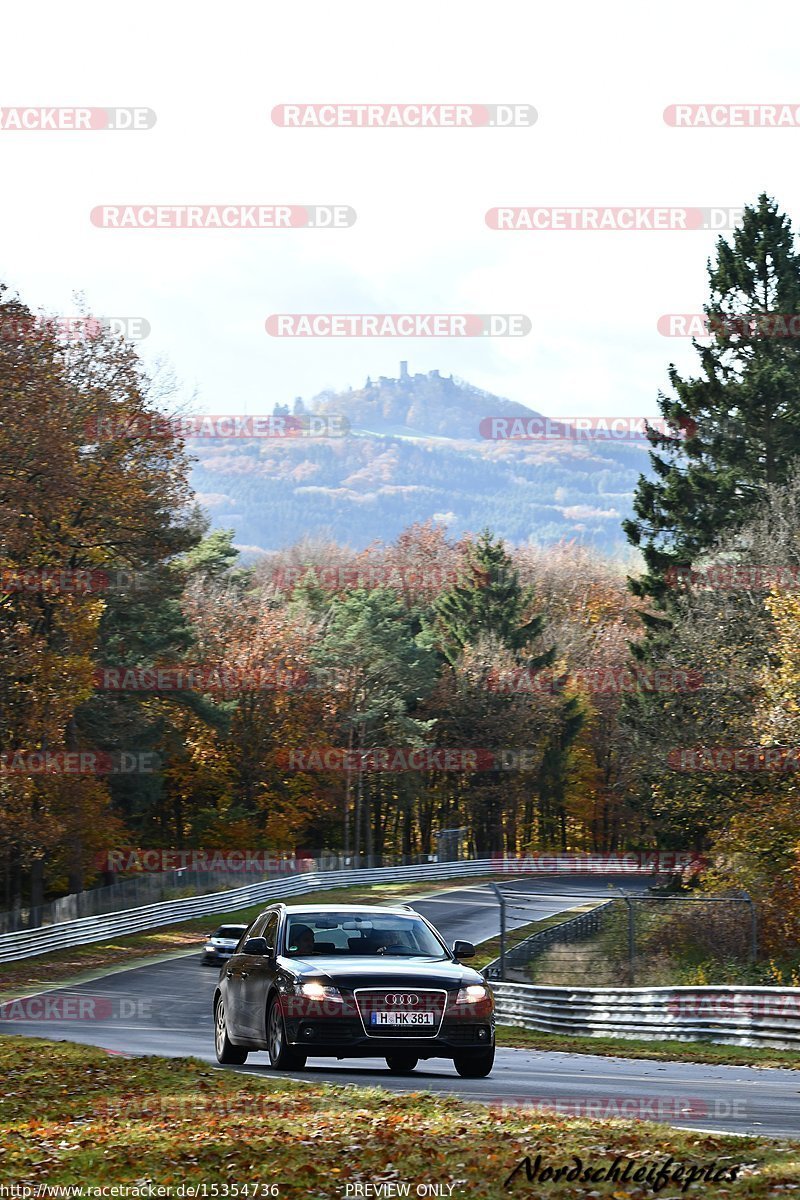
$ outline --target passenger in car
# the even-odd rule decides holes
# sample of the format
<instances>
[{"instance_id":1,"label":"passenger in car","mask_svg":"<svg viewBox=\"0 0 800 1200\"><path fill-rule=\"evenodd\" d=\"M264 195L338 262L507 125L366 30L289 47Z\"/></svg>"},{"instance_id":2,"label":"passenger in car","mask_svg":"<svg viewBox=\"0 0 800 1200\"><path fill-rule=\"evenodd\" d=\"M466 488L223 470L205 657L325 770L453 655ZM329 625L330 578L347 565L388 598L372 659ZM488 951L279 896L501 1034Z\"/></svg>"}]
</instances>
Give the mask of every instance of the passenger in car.
<instances>
[{"instance_id":1,"label":"passenger in car","mask_svg":"<svg viewBox=\"0 0 800 1200\"><path fill-rule=\"evenodd\" d=\"M303 955L313 954L315 950L314 934L312 930L309 926L302 924L298 924L291 927L288 949L290 953L294 952Z\"/></svg>"}]
</instances>

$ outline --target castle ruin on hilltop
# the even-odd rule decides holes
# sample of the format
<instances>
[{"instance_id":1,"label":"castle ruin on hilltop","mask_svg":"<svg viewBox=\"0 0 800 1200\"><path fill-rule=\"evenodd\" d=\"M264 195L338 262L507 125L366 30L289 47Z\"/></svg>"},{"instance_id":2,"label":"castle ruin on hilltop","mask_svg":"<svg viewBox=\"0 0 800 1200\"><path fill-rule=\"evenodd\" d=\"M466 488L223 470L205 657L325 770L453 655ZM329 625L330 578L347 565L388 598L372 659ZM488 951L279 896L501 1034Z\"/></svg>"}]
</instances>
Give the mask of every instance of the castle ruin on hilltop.
<instances>
[{"instance_id":1,"label":"castle ruin on hilltop","mask_svg":"<svg viewBox=\"0 0 800 1200\"><path fill-rule=\"evenodd\" d=\"M413 381L434 380L441 380L440 369L433 369L426 374L422 373L417 373L412 376L408 370L408 360L401 360L399 378L380 376L376 383L368 376L363 390L368 391L394 384L406 384ZM454 377L450 374L448 382L452 382Z\"/></svg>"}]
</instances>

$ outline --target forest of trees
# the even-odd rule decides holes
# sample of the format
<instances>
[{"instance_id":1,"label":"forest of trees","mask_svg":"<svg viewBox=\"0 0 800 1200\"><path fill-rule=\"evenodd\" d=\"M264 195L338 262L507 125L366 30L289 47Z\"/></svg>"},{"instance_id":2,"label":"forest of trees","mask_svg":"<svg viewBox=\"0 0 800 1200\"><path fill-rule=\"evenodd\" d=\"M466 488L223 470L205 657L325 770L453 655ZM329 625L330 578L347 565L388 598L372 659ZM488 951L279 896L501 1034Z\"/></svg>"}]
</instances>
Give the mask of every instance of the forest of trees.
<instances>
[{"instance_id":1,"label":"forest of trees","mask_svg":"<svg viewBox=\"0 0 800 1200\"><path fill-rule=\"evenodd\" d=\"M709 266L711 339L698 345L699 375L683 379L673 367L659 407L676 434L650 433L652 474L640 480L627 535L642 557L638 573L570 540L551 547L508 544L488 529L458 538L431 520L413 524L392 540L357 551L315 535L244 567L228 530L211 529L189 488L189 454L168 424L152 420L164 398L130 345L102 331L68 342L19 300L0 290L0 870L4 908L97 883L96 853L116 846L336 850L377 860L433 852L439 830L463 827L471 851L694 849L708 855L707 886L745 886L759 903L767 946L800 943L800 837L792 747L800 746L800 351L797 340L765 333L763 313L800 313L800 261L788 218L762 196ZM73 755L81 750L150 755L154 770L103 773L24 769L24 755ZM382 752L411 754L426 747L465 752L445 765L433 756L412 770L380 770ZM197 668L190 685L153 687L144 668Z\"/></svg>"}]
</instances>

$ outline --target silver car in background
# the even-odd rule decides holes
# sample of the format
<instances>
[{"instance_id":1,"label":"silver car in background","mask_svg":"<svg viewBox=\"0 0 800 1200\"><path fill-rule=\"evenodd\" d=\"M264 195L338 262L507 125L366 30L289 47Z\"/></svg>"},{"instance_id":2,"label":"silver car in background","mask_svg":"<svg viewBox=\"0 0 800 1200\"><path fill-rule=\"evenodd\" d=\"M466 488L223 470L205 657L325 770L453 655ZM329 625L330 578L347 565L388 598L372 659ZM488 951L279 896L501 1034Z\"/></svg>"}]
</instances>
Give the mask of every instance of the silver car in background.
<instances>
[{"instance_id":1,"label":"silver car in background","mask_svg":"<svg viewBox=\"0 0 800 1200\"><path fill-rule=\"evenodd\" d=\"M202 961L204 965L224 963L232 956L242 936L246 931L248 926L244 924L232 924L230 925L222 925L213 933L206 935L206 942Z\"/></svg>"}]
</instances>

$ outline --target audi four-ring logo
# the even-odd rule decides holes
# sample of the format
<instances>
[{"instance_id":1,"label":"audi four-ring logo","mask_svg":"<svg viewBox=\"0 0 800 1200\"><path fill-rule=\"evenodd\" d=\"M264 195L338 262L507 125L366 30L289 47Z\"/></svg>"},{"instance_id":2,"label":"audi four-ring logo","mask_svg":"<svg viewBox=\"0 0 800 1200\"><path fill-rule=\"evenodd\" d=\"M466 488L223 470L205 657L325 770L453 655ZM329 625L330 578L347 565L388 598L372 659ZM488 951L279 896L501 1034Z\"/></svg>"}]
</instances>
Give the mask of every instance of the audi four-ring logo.
<instances>
[{"instance_id":1,"label":"audi four-ring logo","mask_svg":"<svg viewBox=\"0 0 800 1200\"><path fill-rule=\"evenodd\" d=\"M412 1006L418 1004L419 998L417 994L413 993L395 993L386 995L386 1002L391 1005L400 1006Z\"/></svg>"}]
</instances>

